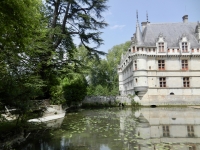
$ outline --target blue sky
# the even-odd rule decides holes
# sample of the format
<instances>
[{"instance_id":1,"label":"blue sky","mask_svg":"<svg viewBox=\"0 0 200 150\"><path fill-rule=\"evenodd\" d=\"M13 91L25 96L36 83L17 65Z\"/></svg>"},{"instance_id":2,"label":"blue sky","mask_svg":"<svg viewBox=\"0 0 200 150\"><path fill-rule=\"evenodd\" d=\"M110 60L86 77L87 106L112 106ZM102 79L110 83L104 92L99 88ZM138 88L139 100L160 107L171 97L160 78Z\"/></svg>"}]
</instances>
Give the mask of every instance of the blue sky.
<instances>
[{"instance_id":1,"label":"blue sky","mask_svg":"<svg viewBox=\"0 0 200 150\"><path fill-rule=\"evenodd\" d=\"M104 44L98 49L107 53L113 46L121 44L129 40L132 36L135 31L136 25L136 10L138 10L139 23L146 21L146 10L148 13L149 22L153 23L174 22L182 22L182 16L187 14L190 22L195 22L200 21L200 0L109 0L108 4L109 8L104 14L105 21L110 25L101 31L104 33L100 36L104 39Z\"/></svg>"}]
</instances>

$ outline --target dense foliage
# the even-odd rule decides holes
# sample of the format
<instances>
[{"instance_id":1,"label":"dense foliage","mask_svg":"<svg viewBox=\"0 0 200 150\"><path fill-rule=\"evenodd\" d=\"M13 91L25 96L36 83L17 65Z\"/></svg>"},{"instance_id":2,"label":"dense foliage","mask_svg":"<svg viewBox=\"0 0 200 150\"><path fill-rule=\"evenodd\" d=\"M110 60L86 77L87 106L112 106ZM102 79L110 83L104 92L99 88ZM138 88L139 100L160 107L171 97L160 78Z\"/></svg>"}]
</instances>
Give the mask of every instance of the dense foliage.
<instances>
[{"instance_id":1,"label":"dense foliage","mask_svg":"<svg viewBox=\"0 0 200 150\"><path fill-rule=\"evenodd\" d=\"M64 97L66 101L68 106L74 105L78 105L79 104L81 100L83 100L87 93L87 84L86 80L84 76L80 74L74 74L73 76L71 75L67 76L69 77L64 78L63 83ZM72 100L73 98L73 102Z\"/></svg>"},{"instance_id":2,"label":"dense foliage","mask_svg":"<svg viewBox=\"0 0 200 150\"><path fill-rule=\"evenodd\" d=\"M7 106L17 108L19 116L15 122L8 122L11 126L6 129L7 123L4 124L3 133L9 133L5 135L0 135L0 139L5 139L5 136L13 135L13 130L17 134L22 128L26 128L27 119L31 116L33 100L50 99L51 104L58 104L77 105L83 100L86 95L114 95L118 94L118 85L117 64L119 63L121 55L129 46L130 42L113 47L108 53L105 59L101 59L98 54L106 54L98 50L99 46L104 42L100 37L100 29L107 26L101 14L107 9L106 0L18 0L1 0L0 3L0 90L0 112ZM80 45L76 46L73 40L74 37L80 39ZM0 122L6 118L0 117ZM15 131L16 128L20 130ZM93 47L90 45L96 45Z\"/></svg>"},{"instance_id":3,"label":"dense foliage","mask_svg":"<svg viewBox=\"0 0 200 150\"><path fill-rule=\"evenodd\" d=\"M42 10L42 3L37 0L20 0L16 1L12 0L4 0L0 2L0 66L0 101L2 104L16 106L20 108L21 110L26 109L27 104L29 100L34 98L41 94L41 87L44 86L43 81L35 73L39 64L39 62L35 60L31 59L38 51L38 47L44 45L40 41L44 37L45 27L45 23L43 19Z\"/></svg>"},{"instance_id":4,"label":"dense foliage","mask_svg":"<svg viewBox=\"0 0 200 150\"><path fill-rule=\"evenodd\" d=\"M76 73L77 69L75 68L79 66L80 60L74 59L73 55L76 49L75 45L73 41L73 37L79 38L81 43L87 50L89 55L104 54L96 49L101 45L103 41L100 37L101 32L98 30L107 26L102 16L102 12L104 12L107 8L106 4L107 0L55 0L47 0L45 5L46 7L46 16L48 19L48 30L49 28L48 37L48 48L50 51L44 54L44 57L40 60L43 62L39 73L41 77L41 79L45 82L47 86L43 87L43 92L44 94L42 98L47 98L52 97L51 92L52 87L59 85L60 77L64 78L66 74L71 73L71 70ZM90 43L96 44L96 47L90 47Z\"/></svg>"},{"instance_id":5,"label":"dense foliage","mask_svg":"<svg viewBox=\"0 0 200 150\"><path fill-rule=\"evenodd\" d=\"M30 108L30 100L39 99L50 99L53 104L67 103L68 105L77 104L87 95L118 95L118 83L117 66L120 61L121 54L128 49L130 42L115 46L109 50L104 60L98 55L106 53L98 51L98 47L104 42L100 37L101 32L98 30L107 26L101 13L107 9L106 4L107 0L48 0L45 2L41 0L2 0L0 3L0 77L0 106L8 105L16 107L25 112ZM74 43L73 38L79 38L81 44L77 47ZM89 46L93 42L94 47Z\"/></svg>"},{"instance_id":6,"label":"dense foliage","mask_svg":"<svg viewBox=\"0 0 200 150\"><path fill-rule=\"evenodd\" d=\"M30 105L29 100L40 99L51 99L52 103L57 104L65 102L69 103L74 100L76 102L81 101L86 94L86 83L85 76L81 75L84 71L82 62L75 55L76 50L77 48L73 40L74 36L80 39L81 44L87 49L87 57L93 57L104 53L96 49L104 42L100 37L101 32L98 30L107 26L102 15L102 14L107 8L106 4L107 0L47 0L46 2L41 0L1 0L0 3L0 78L0 102L1 106L10 105L26 112L29 108ZM91 48L90 43L96 44L97 45ZM68 94L72 91L77 94ZM75 87L76 87L80 90L76 91ZM75 98L79 93L81 95Z\"/></svg>"},{"instance_id":7,"label":"dense foliage","mask_svg":"<svg viewBox=\"0 0 200 150\"><path fill-rule=\"evenodd\" d=\"M87 55L87 50L82 46L79 47L77 52L76 53L77 56L81 62L87 66L84 70L84 74L87 79L88 83L87 91L87 95L118 95L118 91L119 91L117 67L120 62L121 57L122 53L126 52L130 46L130 41L127 42L119 45L114 46L113 48L108 51L108 53L105 58L102 59L94 57L90 58L86 57Z\"/></svg>"}]
</instances>

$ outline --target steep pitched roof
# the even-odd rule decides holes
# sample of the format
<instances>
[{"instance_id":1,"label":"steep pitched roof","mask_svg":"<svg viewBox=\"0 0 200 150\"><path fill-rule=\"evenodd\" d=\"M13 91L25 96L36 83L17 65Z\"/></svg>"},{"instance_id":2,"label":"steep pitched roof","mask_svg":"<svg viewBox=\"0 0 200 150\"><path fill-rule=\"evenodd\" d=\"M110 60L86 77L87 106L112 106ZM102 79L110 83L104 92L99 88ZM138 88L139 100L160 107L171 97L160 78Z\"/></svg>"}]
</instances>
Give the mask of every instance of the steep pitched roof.
<instances>
[{"instance_id":1,"label":"steep pitched roof","mask_svg":"<svg viewBox=\"0 0 200 150\"><path fill-rule=\"evenodd\" d=\"M190 44L191 42L191 47L199 47L200 45L197 40L195 36L195 31L197 24L198 23L187 22L189 23L164 23L154 24L150 23L146 25L146 27L143 32L143 39L146 46L154 46L156 45L156 41L157 39L160 34L163 34L163 38L164 36L168 47L179 47L179 41L183 34L186 34L186 37L188 37Z\"/></svg>"}]
</instances>

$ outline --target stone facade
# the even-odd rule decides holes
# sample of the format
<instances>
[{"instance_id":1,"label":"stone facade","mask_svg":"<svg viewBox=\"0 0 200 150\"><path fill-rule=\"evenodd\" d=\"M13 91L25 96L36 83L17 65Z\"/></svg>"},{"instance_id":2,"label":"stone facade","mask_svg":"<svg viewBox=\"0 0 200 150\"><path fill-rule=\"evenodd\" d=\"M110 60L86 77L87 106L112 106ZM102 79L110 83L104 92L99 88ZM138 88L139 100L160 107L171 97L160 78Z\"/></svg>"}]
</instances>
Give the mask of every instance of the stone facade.
<instances>
[{"instance_id":1,"label":"stone facade","mask_svg":"<svg viewBox=\"0 0 200 150\"><path fill-rule=\"evenodd\" d=\"M188 21L188 17L187 15L183 17L183 23L163 23L153 24L149 22L142 22L143 29L141 33L138 20L136 26L136 32L131 39L132 43L126 54L122 55L120 65L118 66L119 82L119 91L121 96L125 96L129 94L136 95L135 100L140 102L143 105L153 105L174 104L178 103L184 105L192 104L190 105L200 104L200 33L200 22L194 23Z\"/></svg>"}]
</instances>

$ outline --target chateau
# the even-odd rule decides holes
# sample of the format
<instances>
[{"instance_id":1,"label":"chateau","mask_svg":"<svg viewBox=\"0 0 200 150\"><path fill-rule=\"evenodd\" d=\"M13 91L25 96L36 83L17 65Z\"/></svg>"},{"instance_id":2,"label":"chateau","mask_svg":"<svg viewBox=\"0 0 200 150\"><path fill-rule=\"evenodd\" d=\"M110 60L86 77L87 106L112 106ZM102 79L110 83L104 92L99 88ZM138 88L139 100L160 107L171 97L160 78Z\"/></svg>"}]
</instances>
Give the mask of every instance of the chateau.
<instances>
[{"instance_id":1,"label":"chateau","mask_svg":"<svg viewBox=\"0 0 200 150\"><path fill-rule=\"evenodd\" d=\"M136 25L136 31L131 40L131 45L127 52L121 56L121 61L118 67L119 81L119 91L121 96L136 95L135 98L143 105L192 105L196 104L200 105L200 22L188 22L188 15L185 15L182 22L174 23L149 23L147 17L147 22L141 22L142 29L141 31L138 19Z\"/></svg>"}]
</instances>

